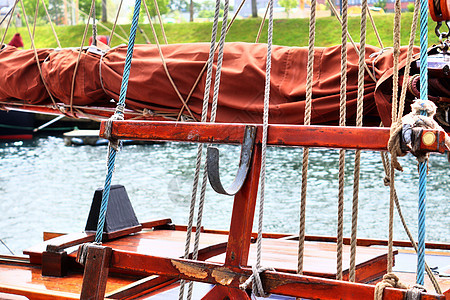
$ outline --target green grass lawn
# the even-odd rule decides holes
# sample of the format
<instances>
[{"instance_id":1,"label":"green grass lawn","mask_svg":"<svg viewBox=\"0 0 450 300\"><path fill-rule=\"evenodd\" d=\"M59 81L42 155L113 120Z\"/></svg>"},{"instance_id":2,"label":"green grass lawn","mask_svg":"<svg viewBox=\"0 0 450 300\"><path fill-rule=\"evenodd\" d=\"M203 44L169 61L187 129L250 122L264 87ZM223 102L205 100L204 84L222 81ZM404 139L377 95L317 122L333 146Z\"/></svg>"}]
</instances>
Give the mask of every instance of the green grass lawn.
<instances>
[{"instance_id":1,"label":"green grass lawn","mask_svg":"<svg viewBox=\"0 0 450 300\"><path fill-rule=\"evenodd\" d=\"M306 46L308 42L309 19L276 19L274 23L274 44L290 46ZM211 23L182 23L180 24L166 24L165 29L169 43L209 42L211 31ZM339 23L335 17L317 18L316 31L316 46L328 46L340 44L341 34ZM262 19L246 19L244 20L236 20L232 26L227 36L227 41L254 42ZM62 47L79 47L81 43L85 25L76 26L57 26L56 31L61 43ZM374 15L375 22L385 47L392 46L393 42L393 14ZM37 48L50 48L58 46L49 25L36 28L35 41ZM408 44L412 17L412 13L403 13L402 18L401 45ZM6 42L10 40L15 32L21 33L26 49L31 47L28 31L25 27L18 28L12 27L7 31ZM359 41L360 18L352 16L349 20L350 33L355 41ZM380 46L368 19L367 40L368 44ZM438 40L434 33L435 24L430 19L429 26L429 44L437 44ZM154 41L149 24L145 24L140 26L145 32L153 43ZM260 41L267 42L267 21ZM112 43L113 47L124 42L115 36ZM98 34L109 35L108 31L98 26ZM144 37L138 33L136 43L145 43ZM163 40L157 23L155 27L159 37L159 41ZM123 30L128 33L131 25L122 25ZM127 39L121 30L116 27L116 33ZM418 33L416 35L415 44L419 43ZM108 28L112 28L112 24L105 24ZM92 33L89 28L88 36ZM4 28L0 32L3 36Z\"/></svg>"}]
</instances>

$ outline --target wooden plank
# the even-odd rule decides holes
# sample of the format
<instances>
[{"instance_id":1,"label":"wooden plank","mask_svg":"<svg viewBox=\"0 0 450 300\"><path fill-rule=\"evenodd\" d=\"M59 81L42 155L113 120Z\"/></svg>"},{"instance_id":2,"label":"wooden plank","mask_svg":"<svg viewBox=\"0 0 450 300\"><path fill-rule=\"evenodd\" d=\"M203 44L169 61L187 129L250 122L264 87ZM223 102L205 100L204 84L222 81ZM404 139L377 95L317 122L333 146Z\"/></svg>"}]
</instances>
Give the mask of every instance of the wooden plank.
<instances>
[{"instance_id":1,"label":"wooden plank","mask_svg":"<svg viewBox=\"0 0 450 300\"><path fill-rule=\"evenodd\" d=\"M61 236L67 234L65 233L48 232L43 232L43 241L45 241Z\"/></svg>"},{"instance_id":2,"label":"wooden plank","mask_svg":"<svg viewBox=\"0 0 450 300\"><path fill-rule=\"evenodd\" d=\"M123 299L131 297L136 298L140 296L162 288L167 286L177 281L177 279L169 278L171 277L159 276L153 275L139 280L112 292L106 295L107 298L114 299Z\"/></svg>"},{"instance_id":3,"label":"wooden plank","mask_svg":"<svg viewBox=\"0 0 450 300\"><path fill-rule=\"evenodd\" d=\"M205 282L225 286L231 288L238 288L239 284L245 280L252 274L252 270L248 268L226 267L222 265L218 264L181 259L173 259L143 255L139 254L115 250L113 250L112 257L112 266L116 268L129 272L136 272L150 274L155 274L194 281ZM353 283L287 273L266 271L261 276L266 292L289 296L318 299L373 299L375 286L357 283ZM386 299L395 300L403 300L407 290L388 288L384 291ZM422 300L441 299L445 299L445 296L432 294L422 294Z\"/></svg>"},{"instance_id":4,"label":"wooden plank","mask_svg":"<svg viewBox=\"0 0 450 300\"><path fill-rule=\"evenodd\" d=\"M5 300L25 300L29 299L27 297L15 294L11 294L1 293L0 291L0 299Z\"/></svg>"},{"instance_id":5,"label":"wooden plank","mask_svg":"<svg viewBox=\"0 0 450 300\"><path fill-rule=\"evenodd\" d=\"M272 124L268 129L268 145L281 146L319 147L332 148L359 149L386 151L390 133L390 128L349 127L333 126L276 125ZM151 140L160 141L176 141L210 143L220 143L241 144L246 124L215 123L181 122L139 121L115 121L111 130L111 137L119 139ZM437 135L438 131L428 130L436 133L437 140L425 147L431 151L445 151L443 140L446 134L442 131ZM254 125L258 127L256 139L256 143L261 143L262 135L261 125ZM100 129L100 136L106 138L105 133L106 122L102 121Z\"/></svg>"},{"instance_id":6,"label":"wooden plank","mask_svg":"<svg viewBox=\"0 0 450 300\"><path fill-rule=\"evenodd\" d=\"M85 268L83 278L83 282L80 299L88 299L99 300L104 299L110 264L112 250L111 248L92 244L80 246L81 255L86 255ZM83 250L87 253L82 254Z\"/></svg>"},{"instance_id":7,"label":"wooden plank","mask_svg":"<svg viewBox=\"0 0 450 300\"><path fill-rule=\"evenodd\" d=\"M253 155L250 169L242 189L235 195L231 220L230 230L226 255L225 264L235 266L247 265L249 251L255 210L256 201L258 192L261 163L261 145L256 145L253 151Z\"/></svg>"},{"instance_id":8,"label":"wooden plank","mask_svg":"<svg viewBox=\"0 0 450 300\"><path fill-rule=\"evenodd\" d=\"M29 287L13 286L9 286L0 284L0 291L7 293L10 293L14 294L21 295L30 299L37 300L71 300L80 299L79 294L70 293L66 292L58 291L52 291L40 289L34 289Z\"/></svg>"},{"instance_id":9,"label":"wooden plank","mask_svg":"<svg viewBox=\"0 0 450 300\"><path fill-rule=\"evenodd\" d=\"M166 219L160 219L148 221L141 223L142 227L143 228L152 229L152 228L169 224L173 223L171 222L173 221L169 218L164 218Z\"/></svg>"},{"instance_id":10,"label":"wooden plank","mask_svg":"<svg viewBox=\"0 0 450 300\"><path fill-rule=\"evenodd\" d=\"M18 265L14 263L8 264L0 264L0 283L2 287L9 288L4 290L0 288L0 292L13 293L11 290L24 290L35 291L36 294L43 293L50 293L53 291L62 291L67 293L74 294L78 298L81 291L82 281L83 276L82 271L71 270L67 276L61 278L44 276L41 275L41 270L38 266L22 265ZM107 288L107 292L110 292L135 281L143 277L137 276L118 276L115 274L111 274L108 279ZM29 299L35 299L33 296ZM22 295L22 293L16 293Z\"/></svg>"}]
</instances>

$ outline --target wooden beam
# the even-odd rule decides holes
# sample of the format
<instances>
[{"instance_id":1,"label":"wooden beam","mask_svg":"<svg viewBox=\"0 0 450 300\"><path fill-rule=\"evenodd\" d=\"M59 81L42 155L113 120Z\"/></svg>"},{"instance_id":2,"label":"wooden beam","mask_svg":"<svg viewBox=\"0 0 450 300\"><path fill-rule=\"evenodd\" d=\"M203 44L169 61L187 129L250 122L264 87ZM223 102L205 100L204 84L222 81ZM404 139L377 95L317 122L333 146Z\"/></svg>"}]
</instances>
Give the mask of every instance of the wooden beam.
<instances>
[{"instance_id":1,"label":"wooden beam","mask_svg":"<svg viewBox=\"0 0 450 300\"><path fill-rule=\"evenodd\" d=\"M108 276L111 258L112 248L91 244L80 245L79 253L86 252L82 255L86 255L85 266L83 277L83 281L80 299L86 299L99 300L105 298L106 285Z\"/></svg>"},{"instance_id":2,"label":"wooden beam","mask_svg":"<svg viewBox=\"0 0 450 300\"><path fill-rule=\"evenodd\" d=\"M278 125L271 124L268 129L268 145L275 146L310 147L340 148L349 149L360 149L382 151L386 151L390 133L390 128L356 127L324 126ZM111 137L118 139L151 140L156 141L171 141L213 143L240 144L243 139L246 124L212 123L184 122L138 121L114 121L111 130ZM442 152L446 149L443 143L445 136L445 132L433 130L424 130L424 132L434 132L437 138L433 143L427 145L421 144L422 149L432 151ZM261 143L262 135L261 125L255 125L258 127L256 139L256 143ZM105 138L106 121L102 121L100 129L100 136Z\"/></svg>"},{"instance_id":3,"label":"wooden beam","mask_svg":"<svg viewBox=\"0 0 450 300\"><path fill-rule=\"evenodd\" d=\"M154 274L193 281L204 282L224 286L228 288L236 288L252 274L252 270L248 268L227 267L219 264L181 259L173 259L139 254L125 251L113 250L112 255L112 267L131 273L136 272L140 274L146 274L150 275ZM364 284L347 282L301 275L278 272L266 271L261 276L266 292L288 296L297 297L331 300L344 299L373 299L375 286ZM392 300L403 300L406 294L406 290L390 288L386 288L384 292L384 298ZM446 296L440 295L423 293L421 300L429 300L434 299L444 300Z\"/></svg>"},{"instance_id":4,"label":"wooden beam","mask_svg":"<svg viewBox=\"0 0 450 300\"><path fill-rule=\"evenodd\" d=\"M251 163L251 167L244 185L240 191L235 195L229 235L228 244L226 255L225 264L238 267L243 265L247 265L248 258L251 240L252 230L258 191L261 163L261 145L256 145L254 148L253 155Z\"/></svg>"}]
</instances>

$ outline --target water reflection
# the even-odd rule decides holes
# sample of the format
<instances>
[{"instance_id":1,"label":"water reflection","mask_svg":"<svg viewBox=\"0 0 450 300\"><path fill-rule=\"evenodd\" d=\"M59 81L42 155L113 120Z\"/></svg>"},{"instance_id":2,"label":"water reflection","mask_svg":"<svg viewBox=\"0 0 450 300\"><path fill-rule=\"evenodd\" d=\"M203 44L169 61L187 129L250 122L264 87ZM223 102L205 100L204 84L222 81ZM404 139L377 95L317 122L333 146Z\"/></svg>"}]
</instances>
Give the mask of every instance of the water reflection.
<instances>
[{"instance_id":1,"label":"water reflection","mask_svg":"<svg viewBox=\"0 0 450 300\"><path fill-rule=\"evenodd\" d=\"M29 142L0 144L0 209L3 213L0 219L0 236L16 253L41 240L43 231L69 232L83 230L94 190L103 185L106 171L106 146L92 147L88 146L66 147L61 137L42 137ZM191 192L197 145L168 143L164 144L126 146L118 156L113 182L125 185L139 220L169 217L176 223L186 223ZM265 231L298 233L302 150L291 148L269 148L267 158L266 203L264 226ZM307 207L307 234L336 235L338 157L338 150L311 149L310 153ZM363 152L361 165L359 232L359 237L386 238L389 191L383 184L384 175L379 153ZM446 199L449 192L448 179L448 163L443 155L433 155L431 159L428 189L427 228L427 240L448 242L450 205ZM397 174L396 183L401 203L408 223L415 234L418 173L414 157L407 156L400 159L405 171ZM208 185L204 222L204 227L228 229L231 215L232 197L215 194ZM226 185L232 181L238 166L240 147L236 146L221 145L221 175ZM345 235L350 234L354 155L354 151L347 151L345 174ZM396 217L395 239L406 239L400 223ZM0 253L8 253L1 246Z\"/></svg>"}]
</instances>

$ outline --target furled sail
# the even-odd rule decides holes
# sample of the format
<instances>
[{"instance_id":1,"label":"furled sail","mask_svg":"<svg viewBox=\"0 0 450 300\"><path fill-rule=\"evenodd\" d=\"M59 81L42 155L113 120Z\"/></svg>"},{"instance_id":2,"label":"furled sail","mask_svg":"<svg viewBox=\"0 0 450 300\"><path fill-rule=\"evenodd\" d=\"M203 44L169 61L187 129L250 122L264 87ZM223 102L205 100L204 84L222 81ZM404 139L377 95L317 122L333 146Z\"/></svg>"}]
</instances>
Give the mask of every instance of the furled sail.
<instances>
[{"instance_id":1,"label":"furled sail","mask_svg":"<svg viewBox=\"0 0 450 300\"><path fill-rule=\"evenodd\" d=\"M84 49L75 74L75 82L72 101L71 96L72 82L79 52L79 49L39 49L38 53L42 74L41 78L35 60L34 50L20 50L6 45L0 53L0 103L17 101L29 104L51 104L48 90L56 100L68 105L109 107L116 106L109 100L118 99L127 46L121 46L103 51L99 49L92 51ZM266 53L268 48L265 44L227 43L225 48L217 118L218 122L260 123L262 119ZM270 123L302 124L304 117L306 82L307 48L274 46L272 52L271 92L270 97ZM151 111L178 114L183 106L163 67L161 58L156 45L137 45L134 51L126 103L128 108L138 110L146 109ZM337 124L339 119L340 59L341 46L315 49L312 115L312 124ZM386 126L390 125L392 86L392 49L382 50L373 46L367 46L365 62L377 81L376 83L366 71L364 109L365 125L379 125L380 118ZM188 96L208 57L209 44L203 43L188 44L174 44L161 46L163 55L174 83L184 100ZM348 47L347 116L348 124L354 123L356 111L358 55L353 48ZM200 118L206 74L203 74L187 103L194 116ZM401 47L400 68L404 68L407 49ZM449 85L444 85L443 96L450 97ZM42 81L46 83L48 92Z\"/></svg>"}]
</instances>

